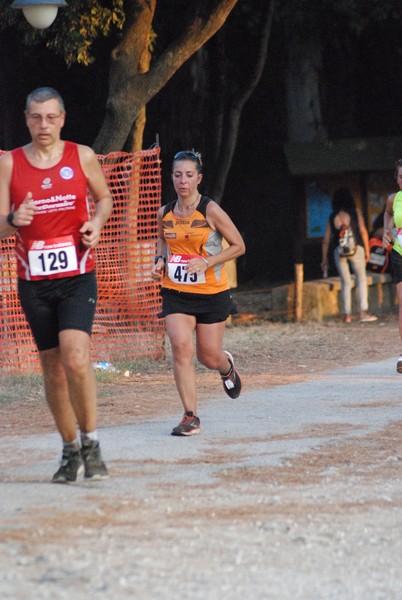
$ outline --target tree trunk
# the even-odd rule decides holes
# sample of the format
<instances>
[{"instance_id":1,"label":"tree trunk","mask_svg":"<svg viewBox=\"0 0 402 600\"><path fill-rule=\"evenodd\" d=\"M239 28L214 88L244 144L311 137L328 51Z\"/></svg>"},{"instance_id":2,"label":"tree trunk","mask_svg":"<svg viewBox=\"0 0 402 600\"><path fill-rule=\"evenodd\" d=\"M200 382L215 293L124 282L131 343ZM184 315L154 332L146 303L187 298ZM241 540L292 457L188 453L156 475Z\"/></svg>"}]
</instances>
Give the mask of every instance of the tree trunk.
<instances>
[{"instance_id":1,"label":"tree trunk","mask_svg":"<svg viewBox=\"0 0 402 600\"><path fill-rule=\"evenodd\" d=\"M151 66L150 70L144 74L140 72L141 57L148 39L157 0L138 0L131 12L127 11L125 30L122 42L113 50L109 80L109 96L107 101L105 118L94 144L95 152L104 154L124 147L131 128L140 110L167 82L186 60L191 56L220 29L238 0L219 0L206 20L196 16L179 39L173 41L165 51Z\"/></svg>"},{"instance_id":2,"label":"tree trunk","mask_svg":"<svg viewBox=\"0 0 402 600\"><path fill-rule=\"evenodd\" d=\"M132 131L132 135L131 152L136 152L141 150L143 146L143 136L145 128L146 122L146 108L144 105L139 111L134 123Z\"/></svg>"},{"instance_id":3,"label":"tree trunk","mask_svg":"<svg viewBox=\"0 0 402 600\"><path fill-rule=\"evenodd\" d=\"M322 68L321 43L317 36L311 36L304 38L289 34L288 38L289 48L289 62L286 81L287 91L288 139L293 142L299 142L322 141L327 139L327 133L323 123L321 108L320 87L320 75Z\"/></svg>"},{"instance_id":4,"label":"tree trunk","mask_svg":"<svg viewBox=\"0 0 402 600\"><path fill-rule=\"evenodd\" d=\"M210 182L211 195L217 203L221 202L229 170L232 162L233 156L236 146L242 111L246 103L260 81L266 60L270 35L275 9L275 0L271 0L269 3L265 3L263 13L261 16L261 31L259 35L259 42L255 51L256 59L249 78L243 80L243 84L233 95L229 109L222 107L226 114L223 124L223 132L218 128L218 136L220 140L220 145L217 158L215 163L219 168L214 172Z\"/></svg>"}]
</instances>

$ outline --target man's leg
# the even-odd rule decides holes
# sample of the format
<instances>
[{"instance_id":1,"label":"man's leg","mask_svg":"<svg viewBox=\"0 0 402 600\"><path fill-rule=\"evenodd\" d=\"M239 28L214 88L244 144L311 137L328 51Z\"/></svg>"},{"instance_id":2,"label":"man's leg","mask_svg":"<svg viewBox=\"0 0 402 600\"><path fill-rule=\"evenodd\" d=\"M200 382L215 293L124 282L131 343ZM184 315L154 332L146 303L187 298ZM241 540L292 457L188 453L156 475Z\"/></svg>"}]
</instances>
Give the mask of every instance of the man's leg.
<instances>
[{"instance_id":1,"label":"man's leg","mask_svg":"<svg viewBox=\"0 0 402 600\"><path fill-rule=\"evenodd\" d=\"M60 347L39 352L40 359L42 367L44 382L46 399L58 429L64 442L73 442L77 436L77 421L75 413L70 401L68 384L65 371L61 359Z\"/></svg>"},{"instance_id":2,"label":"man's leg","mask_svg":"<svg viewBox=\"0 0 402 600\"><path fill-rule=\"evenodd\" d=\"M70 404L74 412L80 431L84 433L92 432L96 430L96 413L97 403L96 380L90 357L90 337L87 333L77 330L69 329L64 330L59 333L61 361L64 369Z\"/></svg>"},{"instance_id":3,"label":"man's leg","mask_svg":"<svg viewBox=\"0 0 402 600\"><path fill-rule=\"evenodd\" d=\"M77 435L77 419L70 401L68 384L65 371L61 359L60 347L56 347L51 349L39 352L43 373L46 399L56 424L56 426L61 435L63 442L63 451L60 466L54 475L52 481L55 483L74 483L84 474L84 463L81 454L80 444Z\"/></svg>"},{"instance_id":4,"label":"man's leg","mask_svg":"<svg viewBox=\"0 0 402 600\"><path fill-rule=\"evenodd\" d=\"M96 424L97 398L95 374L91 363L90 350L90 335L82 331L71 329L66 329L61 331L59 335L61 359L65 370L70 402L80 430L82 447L81 452L85 467L85 479L104 479L108 477L107 469L102 459L99 444L97 437Z\"/></svg>"},{"instance_id":5,"label":"man's leg","mask_svg":"<svg viewBox=\"0 0 402 600\"><path fill-rule=\"evenodd\" d=\"M54 476L53 481L62 483L75 481L82 465L81 454L85 464L85 477L92 479L102 479L107 477L107 469L102 460L96 432L96 381L90 358L90 338L87 333L77 330L64 330L59 334L60 346L40 353L45 383L46 398L64 443L62 462L60 469ZM82 446L79 457L75 456L77 451L77 423L80 430ZM72 455L73 466L69 465L69 459Z\"/></svg>"}]
</instances>

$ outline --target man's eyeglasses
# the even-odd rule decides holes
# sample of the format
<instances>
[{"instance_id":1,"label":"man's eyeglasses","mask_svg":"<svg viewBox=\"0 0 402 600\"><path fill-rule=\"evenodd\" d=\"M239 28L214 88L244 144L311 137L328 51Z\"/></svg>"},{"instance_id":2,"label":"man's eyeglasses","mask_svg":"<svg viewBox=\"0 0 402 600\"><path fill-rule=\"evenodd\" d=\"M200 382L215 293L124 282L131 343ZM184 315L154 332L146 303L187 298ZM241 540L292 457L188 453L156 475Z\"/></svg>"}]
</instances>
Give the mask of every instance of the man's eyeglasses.
<instances>
[{"instance_id":1,"label":"man's eyeglasses","mask_svg":"<svg viewBox=\"0 0 402 600\"><path fill-rule=\"evenodd\" d=\"M199 164L201 167L202 165L201 154L198 152L193 151L189 150L184 150L186 151L181 151L176 154L173 159L174 160L187 160L185 159L196 160Z\"/></svg>"},{"instance_id":2,"label":"man's eyeglasses","mask_svg":"<svg viewBox=\"0 0 402 600\"><path fill-rule=\"evenodd\" d=\"M57 114L59 115L52 114L46 115L42 115L35 113L30 113L28 112L27 114L31 120L32 119L35 123L42 123L42 119L43 121L44 119L45 123L54 124L61 115L63 113Z\"/></svg>"}]
</instances>

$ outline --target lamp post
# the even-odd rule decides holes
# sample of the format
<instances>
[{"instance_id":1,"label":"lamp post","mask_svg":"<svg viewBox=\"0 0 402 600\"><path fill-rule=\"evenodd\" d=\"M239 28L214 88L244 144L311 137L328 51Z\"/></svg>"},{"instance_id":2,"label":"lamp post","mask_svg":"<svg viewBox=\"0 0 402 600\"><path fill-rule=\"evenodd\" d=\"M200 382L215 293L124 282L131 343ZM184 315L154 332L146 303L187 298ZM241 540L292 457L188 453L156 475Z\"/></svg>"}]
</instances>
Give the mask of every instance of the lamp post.
<instances>
[{"instance_id":1,"label":"lamp post","mask_svg":"<svg viewBox=\"0 0 402 600\"><path fill-rule=\"evenodd\" d=\"M10 8L18 9L22 9L24 15L28 22L35 28L40 29L44 29L50 26L56 18L59 7L63 7L68 4L64 0L14 0Z\"/></svg>"}]
</instances>

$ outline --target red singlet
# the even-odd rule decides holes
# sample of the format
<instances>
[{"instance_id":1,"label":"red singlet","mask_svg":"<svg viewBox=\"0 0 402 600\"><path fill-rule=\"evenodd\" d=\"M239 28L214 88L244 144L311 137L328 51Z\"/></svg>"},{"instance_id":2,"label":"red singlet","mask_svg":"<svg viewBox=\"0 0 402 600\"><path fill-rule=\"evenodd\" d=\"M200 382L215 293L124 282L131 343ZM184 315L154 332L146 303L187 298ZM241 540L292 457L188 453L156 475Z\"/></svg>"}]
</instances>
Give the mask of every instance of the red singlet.
<instances>
[{"instance_id":1,"label":"red singlet","mask_svg":"<svg viewBox=\"0 0 402 600\"><path fill-rule=\"evenodd\" d=\"M18 277L27 280L53 279L91 272L94 268L94 252L82 246L80 228L89 218L89 208L87 198L87 179L80 163L77 144L65 140L63 156L57 165L49 168L39 168L30 164L22 148L12 150L13 166L10 189L11 207L15 211L24 200L28 192L32 192L37 211L31 224L19 228L16 233L16 241L17 273Z\"/></svg>"}]
</instances>

